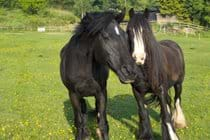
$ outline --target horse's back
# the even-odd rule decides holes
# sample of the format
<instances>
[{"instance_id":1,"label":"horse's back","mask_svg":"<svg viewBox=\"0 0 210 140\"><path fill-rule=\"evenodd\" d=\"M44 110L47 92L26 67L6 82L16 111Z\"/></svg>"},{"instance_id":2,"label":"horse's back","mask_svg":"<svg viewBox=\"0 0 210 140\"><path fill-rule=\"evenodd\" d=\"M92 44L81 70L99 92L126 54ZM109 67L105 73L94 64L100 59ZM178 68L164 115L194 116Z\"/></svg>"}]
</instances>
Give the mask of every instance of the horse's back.
<instances>
[{"instance_id":1,"label":"horse's back","mask_svg":"<svg viewBox=\"0 0 210 140\"><path fill-rule=\"evenodd\" d=\"M175 42L171 40L163 40L159 42L163 51L163 53L165 64L164 66L168 75L169 79L174 82L182 82L184 80L185 70L185 65L183 53L180 46Z\"/></svg>"},{"instance_id":2,"label":"horse's back","mask_svg":"<svg viewBox=\"0 0 210 140\"><path fill-rule=\"evenodd\" d=\"M178 59L177 60L181 59L180 60L183 65L184 63L184 57L181 47L175 42L171 40L162 40L159 42L161 45L161 49L162 47L163 51L168 52L166 53L174 58L176 57L180 58Z\"/></svg>"},{"instance_id":3,"label":"horse's back","mask_svg":"<svg viewBox=\"0 0 210 140\"><path fill-rule=\"evenodd\" d=\"M182 52L181 48L175 41L169 40L162 40L158 42L164 47L168 47L172 49L176 49L178 52L179 50L181 54Z\"/></svg>"}]
</instances>

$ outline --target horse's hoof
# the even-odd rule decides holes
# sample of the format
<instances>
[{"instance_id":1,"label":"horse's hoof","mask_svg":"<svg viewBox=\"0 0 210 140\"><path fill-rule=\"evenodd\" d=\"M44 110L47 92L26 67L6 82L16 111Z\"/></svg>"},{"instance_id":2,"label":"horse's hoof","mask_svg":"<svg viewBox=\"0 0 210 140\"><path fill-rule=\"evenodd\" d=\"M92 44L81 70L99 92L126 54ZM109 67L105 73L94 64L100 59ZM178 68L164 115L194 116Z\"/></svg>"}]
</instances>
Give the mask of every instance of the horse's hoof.
<instances>
[{"instance_id":1,"label":"horse's hoof","mask_svg":"<svg viewBox=\"0 0 210 140\"><path fill-rule=\"evenodd\" d=\"M176 123L175 121L174 126L176 128L186 128L187 126L185 122L183 123Z\"/></svg>"},{"instance_id":2,"label":"horse's hoof","mask_svg":"<svg viewBox=\"0 0 210 140\"><path fill-rule=\"evenodd\" d=\"M102 134L99 128L96 129L96 134L98 135L99 139L100 140L102 140Z\"/></svg>"},{"instance_id":3,"label":"horse's hoof","mask_svg":"<svg viewBox=\"0 0 210 140\"><path fill-rule=\"evenodd\" d=\"M89 134L85 134L85 136L84 134L82 140L90 140L89 136L91 136Z\"/></svg>"},{"instance_id":4,"label":"horse's hoof","mask_svg":"<svg viewBox=\"0 0 210 140\"><path fill-rule=\"evenodd\" d=\"M108 135L102 134L101 130L98 128L97 127L96 132L99 138L99 140L109 140L109 139Z\"/></svg>"},{"instance_id":5,"label":"horse's hoof","mask_svg":"<svg viewBox=\"0 0 210 140\"><path fill-rule=\"evenodd\" d=\"M153 140L154 139L152 135L153 134L141 134L137 133L137 136L136 136L138 140Z\"/></svg>"},{"instance_id":6,"label":"horse's hoof","mask_svg":"<svg viewBox=\"0 0 210 140\"><path fill-rule=\"evenodd\" d=\"M90 138L89 139L90 135L89 132L87 128L85 128L83 132L82 140L89 140Z\"/></svg>"}]
</instances>

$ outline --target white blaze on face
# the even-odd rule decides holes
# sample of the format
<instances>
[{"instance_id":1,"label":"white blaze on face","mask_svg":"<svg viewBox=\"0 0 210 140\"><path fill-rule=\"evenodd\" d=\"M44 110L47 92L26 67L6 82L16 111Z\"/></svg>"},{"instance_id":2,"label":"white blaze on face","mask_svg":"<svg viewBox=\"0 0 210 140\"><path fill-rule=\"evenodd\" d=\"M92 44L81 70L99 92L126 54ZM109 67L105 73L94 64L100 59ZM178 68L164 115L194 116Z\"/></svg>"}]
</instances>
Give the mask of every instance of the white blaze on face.
<instances>
[{"instance_id":1,"label":"white blaze on face","mask_svg":"<svg viewBox=\"0 0 210 140\"><path fill-rule=\"evenodd\" d=\"M135 60L137 64L139 64L143 65L145 63L146 55L144 43L142 33L142 28L140 27L141 28L137 30L133 29L134 37L134 50L132 56Z\"/></svg>"},{"instance_id":2,"label":"white blaze on face","mask_svg":"<svg viewBox=\"0 0 210 140\"><path fill-rule=\"evenodd\" d=\"M117 35L121 35L120 34L119 30L117 26L115 26L115 31Z\"/></svg>"}]
</instances>

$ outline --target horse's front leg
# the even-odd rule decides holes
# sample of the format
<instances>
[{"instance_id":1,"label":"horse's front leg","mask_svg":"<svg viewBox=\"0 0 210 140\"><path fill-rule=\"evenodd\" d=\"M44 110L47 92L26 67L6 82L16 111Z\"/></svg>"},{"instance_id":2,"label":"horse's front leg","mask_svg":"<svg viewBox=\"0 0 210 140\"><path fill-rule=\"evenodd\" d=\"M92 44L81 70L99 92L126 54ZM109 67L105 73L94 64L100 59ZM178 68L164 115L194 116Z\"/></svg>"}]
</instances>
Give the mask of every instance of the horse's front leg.
<instances>
[{"instance_id":1,"label":"horse's front leg","mask_svg":"<svg viewBox=\"0 0 210 140\"><path fill-rule=\"evenodd\" d=\"M86 126L86 104L84 99L83 98L79 98L76 93L69 93L71 102L74 112L74 123L77 130L75 139L78 140L85 140L89 139L89 134L88 130Z\"/></svg>"},{"instance_id":2,"label":"horse's front leg","mask_svg":"<svg viewBox=\"0 0 210 140\"><path fill-rule=\"evenodd\" d=\"M97 129L97 133L99 137L100 140L107 140L109 139L108 134L109 128L107 119L106 114L106 107L107 103L106 90L102 92L98 92L100 93L97 95L96 96L97 112L98 110L97 114L97 118L99 129Z\"/></svg>"},{"instance_id":3,"label":"horse's front leg","mask_svg":"<svg viewBox=\"0 0 210 140\"><path fill-rule=\"evenodd\" d=\"M144 93L140 93L133 87L132 87L134 95L136 99L138 107L139 121L139 134L138 139L149 140L153 139L152 130L150 121L149 116L149 114L146 108L145 109L144 98Z\"/></svg>"},{"instance_id":4,"label":"horse's front leg","mask_svg":"<svg viewBox=\"0 0 210 140\"><path fill-rule=\"evenodd\" d=\"M162 139L165 140L178 140L178 137L176 133L173 125L172 120L170 105L170 101L167 99L169 99L168 95L169 96L167 92L167 89L162 86L160 88L160 92L158 94L160 102L161 109L161 113L162 125L161 123L162 129Z\"/></svg>"}]
</instances>

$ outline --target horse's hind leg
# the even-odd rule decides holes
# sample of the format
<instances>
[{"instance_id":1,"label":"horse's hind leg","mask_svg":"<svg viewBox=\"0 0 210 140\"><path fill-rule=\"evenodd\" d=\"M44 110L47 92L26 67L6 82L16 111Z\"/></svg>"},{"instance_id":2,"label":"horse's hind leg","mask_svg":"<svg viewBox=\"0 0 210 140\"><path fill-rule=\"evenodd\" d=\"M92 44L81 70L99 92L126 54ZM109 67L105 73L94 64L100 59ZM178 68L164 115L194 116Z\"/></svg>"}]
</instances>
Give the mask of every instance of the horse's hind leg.
<instances>
[{"instance_id":1,"label":"horse's hind leg","mask_svg":"<svg viewBox=\"0 0 210 140\"><path fill-rule=\"evenodd\" d=\"M89 133L86 127L86 112L87 112L86 108L86 104L84 99L82 98L78 98L78 96L74 93L69 93L71 101L72 106L74 111L74 123L77 130L76 135L76 140L83 140L88 139L89 135Z\"/></svg>"},{"instance_id":2,"label":"horse's hind leg","mask_svg":"<svg viewBox=\"0 0 210 140\"><path fill-rule=\"evenodd\" d=\"M172 122L171 112L170 107L170 101L167 99L169 99L167 89L162 86L160 88L160 93L158 93L161 109L161 113L162 125L161 123L162 129L162 139L165 140L178 140L178 137L176 133L173 125Z\"/></svg>"},{"instance_id":3,"label":"horse's hind leg","mask_svg":"<svg viewBox=\"0 0 210 140\"><path fill-rule=\"evenodd\" d=\"M177 128L183 128L187 126L186 123L186 122L181 106L181 98L182 88L182 84L176 84L175 86L174 84L175 93L174 102L174 106L173 117L172 117L174 125Z\"/></svg>"},{"instance_id":4,"label":"horse's hind leg","mask_svg":"<svg viewBox=\"0 0 210 140\"><path fill-rule=\"evenodd\" d=\"M106 90L102 91L104 92L101 92L97 95L96 96L97 112L98 110L97 114L97 118L99 129L97 129L97 133L99 137L99 139L103 140L107 140L109 139L108 134L109 128L106 115L106 106L107 102L106 95Z\"/></svg>"}]
</instances>

